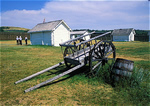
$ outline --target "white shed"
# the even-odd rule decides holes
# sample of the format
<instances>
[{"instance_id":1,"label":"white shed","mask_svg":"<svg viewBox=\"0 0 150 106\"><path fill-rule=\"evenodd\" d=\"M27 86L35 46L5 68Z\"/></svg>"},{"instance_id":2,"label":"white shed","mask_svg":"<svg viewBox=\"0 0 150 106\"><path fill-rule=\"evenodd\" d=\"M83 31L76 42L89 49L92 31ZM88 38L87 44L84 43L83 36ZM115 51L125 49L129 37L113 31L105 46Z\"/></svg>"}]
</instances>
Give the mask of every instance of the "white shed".
<instances>
[{"instance_id":1,"label":"white shed","mask_svg":"<svg viewBox=\"0 0 150 106\"><path fill-rule=\"evenodd\" d=\"M70 33L70 38L72 39L78 37L82 35L85 35L89 33L88 31L73 31L71 32ZM86 40L90 39L90 35L86 36L82 39Z\"/></svg>"},{"instance_id":2,"label":"white shed","mask_svg":"<svg viewBox=\"0 0 150 106\"><path fill-rule=\"evenodd\" d=\"M71 28L62 20L58 20L56 21L46 22L37 24L35 27L28 31L29 34L30 32L30 37L31 45L46 45L59 46L59 43L61 43L70 39L70 34Z\"/></svg>"},{"instance_id":3,"label":"white shed","mask_svg":"<svg viewBox=\"0 0 150 106\"><path fill-rule=\"evenodd\" d=\"M114 29L112 33L113 37L113 41L134 41L134 35L136 34L134 29L132 28L128 28L130 29Z\"/></svg>"}]
</instances>

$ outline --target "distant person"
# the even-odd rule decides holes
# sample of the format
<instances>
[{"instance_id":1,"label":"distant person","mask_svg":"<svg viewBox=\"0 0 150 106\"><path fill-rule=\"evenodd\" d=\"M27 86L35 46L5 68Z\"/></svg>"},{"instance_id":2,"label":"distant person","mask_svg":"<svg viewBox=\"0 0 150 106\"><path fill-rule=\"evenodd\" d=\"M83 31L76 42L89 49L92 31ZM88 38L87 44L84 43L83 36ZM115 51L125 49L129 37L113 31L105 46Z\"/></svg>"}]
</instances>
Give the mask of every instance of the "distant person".
<instances>
[{"instance_id":1,"label":"distant person","mask_svg":"<svg viewBox=\"0 0 150 106\"><path fill-rule=\"evenodd\" d=\"M27 46L27 41L28 39L26 35L25 38L25 42Z\"/></svg>"},{"instance_id":2,"label":"distant person","mask_svg":"<svg viewBox=\"0 0 150 106\"><path fill-rule=\"evenodd\" d=\"M22 45L22 37L20 35L19 42L20 40L20 45Z\"/></svg>"},{"instance_id":3,"label":"distant person","mask_svg":"<svg viewBox=\"0 0 150 106\"><path fill-rule=\"evenodd\" d=\"M19 39L17 35L16 38L17 45L19 45Z\"/></svg>"}]
</instances>

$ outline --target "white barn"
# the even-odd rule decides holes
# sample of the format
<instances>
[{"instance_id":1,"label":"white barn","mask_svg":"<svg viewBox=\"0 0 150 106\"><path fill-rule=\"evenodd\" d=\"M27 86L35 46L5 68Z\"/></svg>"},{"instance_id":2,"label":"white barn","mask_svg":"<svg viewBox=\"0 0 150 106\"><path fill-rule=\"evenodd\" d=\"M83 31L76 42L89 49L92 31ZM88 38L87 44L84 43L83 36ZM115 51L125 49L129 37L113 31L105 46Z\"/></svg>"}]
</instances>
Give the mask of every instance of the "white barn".
<instances>
[{"instance_id":1,"label":"white barn","mask_svg":"<svg viewBox=\"0 0 150 106\"><path fill-rule=\"evenodd\" d=\"M130 29L114 29L111 35L113 36L113 41L134 41L134 35L136 34L134 29L132 28L128 28Z\"/></svg>"},{"instance_id":2,"label":"white barn","mask_svg":"<svg viewBox=\"0 0 150 106\"><path fill-rule=\"evenodd\" d=\"M86 31L74 31L70 32L70 38L72 39L78 37L82 35L85 35L89 33L89 32L85 30ZM83 38L85 40L86 40L90 39L90 35L88 35Z\"/></svg>"},{"instance_id":3,"label":"white barn","mask_svg":"<svg viewBox=\"0 0 150 106\"><path fill-rule=\"evenodd\" d=\"M71 28L62 20L58 20L56 21L46 22L37 24L35 27L28 31L29 34L30 32L30 37L31 45L44 45L59 46L59 43L61 43L70 39L70 34Z\"/></svg>"}]
</instances>

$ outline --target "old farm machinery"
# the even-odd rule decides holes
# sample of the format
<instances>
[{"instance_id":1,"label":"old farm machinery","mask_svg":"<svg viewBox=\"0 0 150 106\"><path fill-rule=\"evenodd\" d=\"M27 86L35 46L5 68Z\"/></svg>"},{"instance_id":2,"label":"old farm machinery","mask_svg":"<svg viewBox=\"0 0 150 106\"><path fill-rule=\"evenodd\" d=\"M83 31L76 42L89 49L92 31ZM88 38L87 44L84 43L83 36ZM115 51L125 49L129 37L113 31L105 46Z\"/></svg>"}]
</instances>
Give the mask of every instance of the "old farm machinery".
<instances>
[{"instance_id":1,"label":"old farm machinery","mask_svg":"<svg viewBox=\"0 0 150 106\"><path fill-rule=\"evenodd\" d=\"M100 38L104 36L109 35L111 36L111 32L107 32L103 34L99 35L87 40L84 39L85 37L95 33L96 32L91 32L91 33L72 39L60 44L62 51L64 59L64 61L57 64L41 71L27 77L16 82L14 83L16 84L30 79L36 76L48 71L57 67L63 64L64 64L70 69L56 76L41 83L25 90L25 92L28 92L32 90L36 89L49 83L59 78L76 70L88 64L90 73L95 74L104 66L107 64L108 65L112 64L113 61L115 61L116 54L115 53L115 47L112 42L111 40L100 40Z\"/></svg>"}]
</instances>

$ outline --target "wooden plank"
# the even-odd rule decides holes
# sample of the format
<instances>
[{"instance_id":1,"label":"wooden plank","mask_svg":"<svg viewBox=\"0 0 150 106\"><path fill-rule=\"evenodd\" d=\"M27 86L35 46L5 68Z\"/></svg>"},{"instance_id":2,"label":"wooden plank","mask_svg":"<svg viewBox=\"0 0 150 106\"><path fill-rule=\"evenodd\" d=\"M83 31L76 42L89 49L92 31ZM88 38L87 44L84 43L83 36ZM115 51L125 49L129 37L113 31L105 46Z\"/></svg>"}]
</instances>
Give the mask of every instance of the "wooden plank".
<instances>
[{"instance_id":1,"label":"wooden plank","mask_svg":"<svg viewBox=\"0 0 150 106\"><path fill-rule=\"evenodd\" d=\"M77 59L65 58L64 60L68 62L66 63L70 63L74 65L79 65L80 63Z\"/></svg>"},{"instance_id":2,"label":"wooden plank","mask_svg":"<svg viewBox=\"0 0 150 106\"><path fill-rule=\"evenodd\" d=\"M90 55L89 54L90 49L88 49L88 50L84 52L85 51L78 53L80 54L75 54L74 56L70 56L70 55L66 57L65 56L65 61L67 61L67 62L75 65L82 64L86 63L85 58L86 58Z\"/></svg>"},{"instance_id":3,"label":"wooden plank","mask_svg":"<svg viewBox=\"0 0 150 106\"><path fill-rule=\"evenodd\" d=\"M15 82L15 84L17 84L24 81L28 80L34 77L46 72L59 66L65 63L63 62L65 61L61 62L55 65L41 71L27 77Z\"/></svg>"},{"instance_id":4,"label":"wooden plank","mask_svg":"<svg viewBox=\"0 0 150 106\"><path fill-rule=\"evenodd\" d=\"M96 32L94 31L88 34L84 35L83 35L73 39L71 39L65 42L58 44L61 46L65 46L66 44L66 43L70 42L75 41L81 38L92 34Z\"/></svg>"},{"instance_id":5,"label":"wooden plank","mask_svg":"<svg viewBox=\"0 0 150 106\"><path fill-rule=\"evenodd\" d=\"M71 45L61 44L61 46L70 47L77 47L75 45Z\"/></svg>"},{"instance_id":6,"label":"wooden plank","mask_svg":"<svg viewBox=\"0 0 150 106\"><path fill-rule=\"evenodd\" d=\"M78 69L84 66L84 64L80 64L82 65L78 65L60 74L56 76L41 83L32 87L27 89L24 91L25 93L31 91L40 87L47 84L48 83L49 83L61 77L74 71L77 69Z\"/></svg>"},{"instance_id":7,"label":"wooden plank","mask_svg":"<svg viewBox=\"0 0 150 106\"><path fill-rule=\"evenodd\" d=\"M110 31L108 32L107 32L103 34L97 36L88 40L80 42L81 43L76 44L76 46L78 46L85 43L89 42L98 38L108 34L112 32Z\"/></svg>"},{"instance_id":8,"label":"wooden plank","mask_svg":"<svg viewBox=\"0 0 150 106\"><path fill-rule=\"evenodd\" d=\"M75 65L82 64L86 63L85 58L88 58L90 50L92 50L94 46L94 45L91 46L84 49L82 49L78 51L73 54L69 54L71 55L64 57L66 58L64 58L66 62L67 60L67 62Z\"/></svg>"},{"instance_id":9,"label":"wooden plank","mask_svg":"<svg viewBox=\"0 0 150 106\"><path fill-rule=\"evenodd\" d=\"M71 54L68 56L65 57L67 58L77 58L87 53L89 53L89 51L93 49L94 45L91 45L91 46L77 51L75 52L73 53L75 54ZM85 52L84 53L84 51L85 51Z\"/></svg>"}]
</instances>

